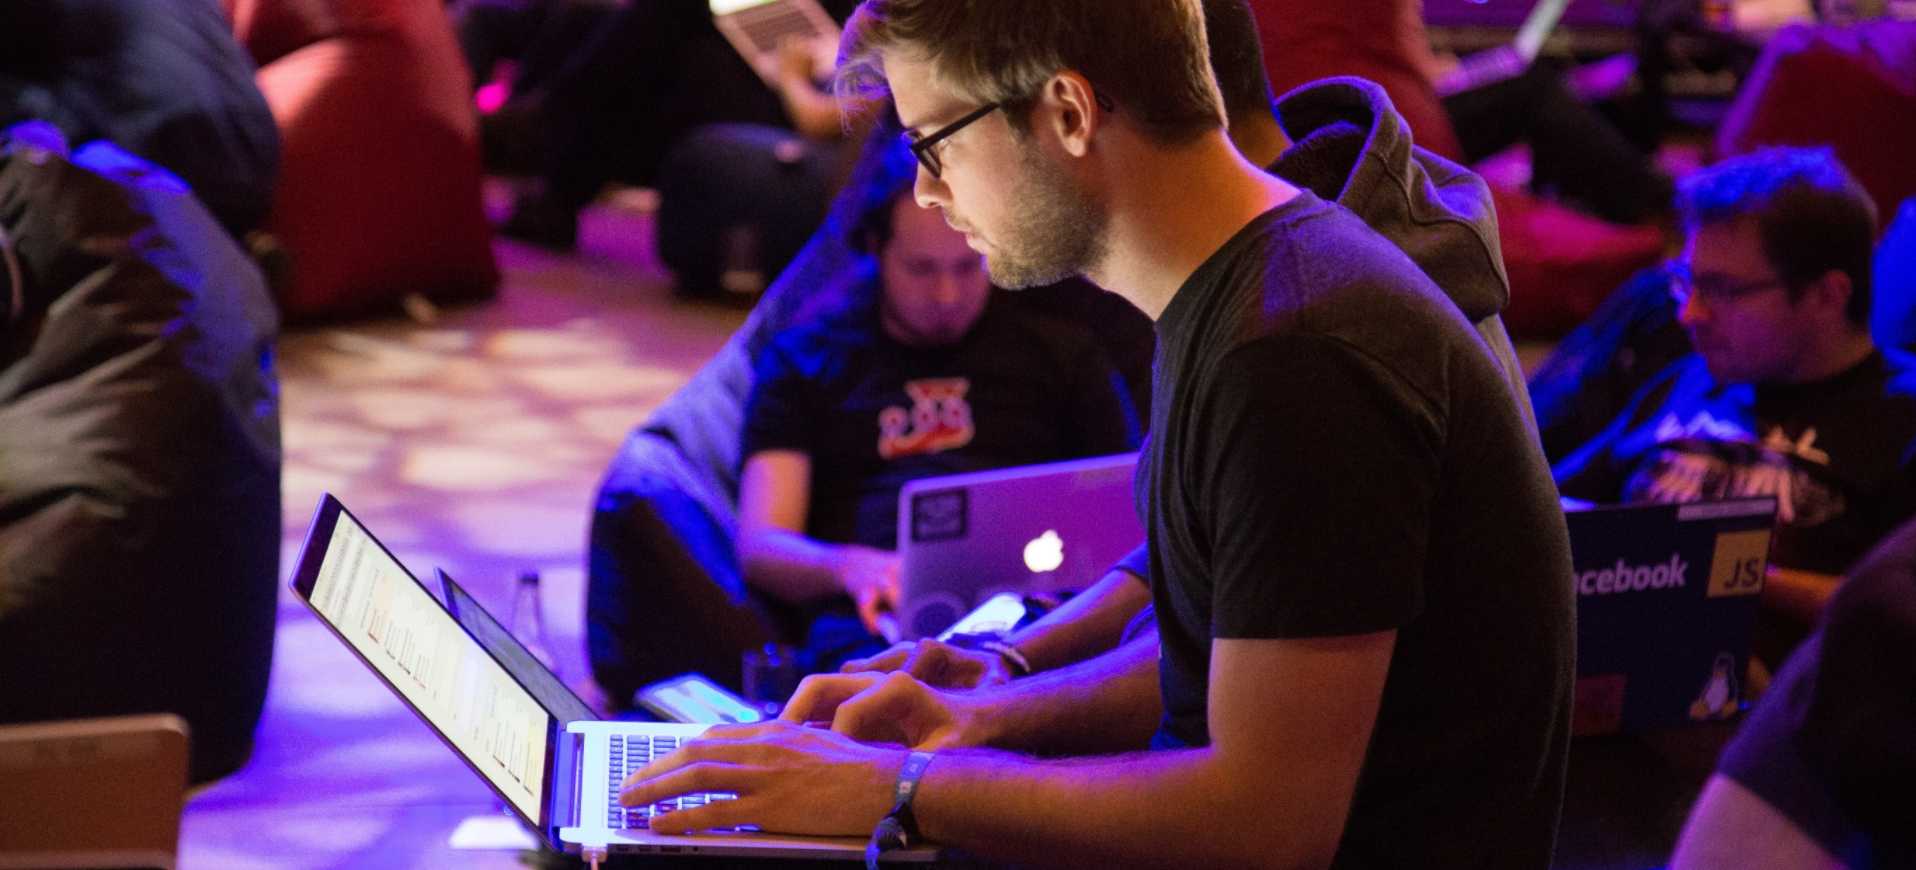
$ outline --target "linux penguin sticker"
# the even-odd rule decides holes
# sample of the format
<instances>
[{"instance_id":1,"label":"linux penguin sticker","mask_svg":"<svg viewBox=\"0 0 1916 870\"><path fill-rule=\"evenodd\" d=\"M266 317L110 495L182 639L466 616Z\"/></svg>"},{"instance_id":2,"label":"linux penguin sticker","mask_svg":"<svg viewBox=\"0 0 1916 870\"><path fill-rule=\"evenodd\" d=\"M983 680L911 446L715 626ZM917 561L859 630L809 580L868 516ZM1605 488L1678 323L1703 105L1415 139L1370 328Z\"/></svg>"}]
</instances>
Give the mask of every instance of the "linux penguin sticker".
<instances>
[{"instance_id":1,"label":"linux penguin sticker","mask_svg":"<svg viewBox=\"0 0 1916 870\"><path fill-rule=\"evenodd\" d=\"M1716 656L1710 676L1690 708L1689 715L1692 721L1704 721L1726 719L1737 713L1740 697L1734 672L1735 658L1729 652L1721 652Z\"/></svg>"}]
</instances>

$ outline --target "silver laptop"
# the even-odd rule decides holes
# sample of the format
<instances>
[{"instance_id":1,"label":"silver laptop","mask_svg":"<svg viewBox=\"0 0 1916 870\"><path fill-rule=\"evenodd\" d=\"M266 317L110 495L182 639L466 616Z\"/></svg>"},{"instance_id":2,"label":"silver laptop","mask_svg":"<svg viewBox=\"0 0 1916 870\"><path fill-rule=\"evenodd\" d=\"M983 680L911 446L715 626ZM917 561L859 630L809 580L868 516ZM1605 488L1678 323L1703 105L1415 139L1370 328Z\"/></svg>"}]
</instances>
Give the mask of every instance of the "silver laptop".
<instances>
[{"instance_id":1,"label":"silver laptop","mask_svg":"<svg viewBox=\"0 0 1916 870\"><path fill-rule=\"evenodd\" d=\"M900 495L898 539L902 565L898 633L905 639L935 636L979 604L1002 592L1025 593L1082 589L1096 582L1116 561L1144 541L1144 533L1136 512L1132 486L1138 454L1127 454L923 479L906 484Z\"/></svg>"},{"instance_id":2,"label":"silver laptop","mask_svg":"<svg viewBox=\"0 0 1916 870\"><path fill-rule=\"evenodd\" d=\"M1550 34L1557 28L1570 4L1570 0L1539 0L1525 20L1511 43L1460 57L1456 68L1445 75L1434 84L1437 94L1446 97L1521 76L1539 55Z\"/></svg>"},{"instance_id":3,"label":"silver laptop","mask_svg":"<svg viewBox=\"0 0 1916 870\"><path fill-rule=\"evenodd\" d=\"M750 65L763 76L767 57L775 56L784 40L797 39L818 48L819 56L815 59L816 69L829 70L833 67L840 33L837 24L816 0L709 0L709 6L717 29Z\"/></svg>"},{"instance_id":4,"label":"silver laptop","mask_svg":"<svg viewBox=\"0 0 1916 870\"><path fill-rule=\"evenodd\" d=\"M855 859L863 856L863 838L783 837L743 831L677 836L656 835L646 828L652 813L732 797L722 793L691 795L658 806L626 809L616 804L619 788L627 774L705 730L709 726L568 719L546 706L504 666L330 494L322 498L292 580L295 594L551 848L576 853L587 850L694 855ZM890 860L929 860L936 852L922 850L885 856Z\"/></svg>"},{"instance_id":5,"label":"silver laptop","mask_svg":"<svg viewBox=\"0 0 1916 870\"><path fill-rule=\"evenodd\" d=\"M181 819L188 782L189 742L187 723L171 713L0 726L0 868L171 868L176 866Z\"/></svg>"}]
</instances>

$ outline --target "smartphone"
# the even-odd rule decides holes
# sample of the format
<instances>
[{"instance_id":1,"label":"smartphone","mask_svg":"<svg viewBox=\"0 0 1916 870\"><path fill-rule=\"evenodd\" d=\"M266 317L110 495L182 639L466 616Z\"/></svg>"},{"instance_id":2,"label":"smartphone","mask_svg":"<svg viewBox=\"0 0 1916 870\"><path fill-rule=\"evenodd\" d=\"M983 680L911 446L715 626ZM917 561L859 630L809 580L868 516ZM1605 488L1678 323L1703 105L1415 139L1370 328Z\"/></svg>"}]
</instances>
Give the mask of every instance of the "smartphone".
<instances>
[{"instance_id":1,"label":"smartphone","mask_svg":"<svg viewBox=\"0 0 1916 870\"><path fill-rule=\"evenodd\" d=\"M760 722L766 715L740 697L699 674L689 673L643 687L633 697L637 705L669 722L701 724L736 724Z\"/></svg>"},{"instance_id":2,"label":"smartphone","mask_svg":"<svg viewBox=\"0 0 1916 870\"><path fill-rule=\"evenodd\" d=\"M936 638L941 641L948 641L959 634L976 635L1002 635L1011 631L1026 614L1026 606L1022 595L1012 592L1003 592L992 597L960 619Z\"/></svg>"}]
</instances>

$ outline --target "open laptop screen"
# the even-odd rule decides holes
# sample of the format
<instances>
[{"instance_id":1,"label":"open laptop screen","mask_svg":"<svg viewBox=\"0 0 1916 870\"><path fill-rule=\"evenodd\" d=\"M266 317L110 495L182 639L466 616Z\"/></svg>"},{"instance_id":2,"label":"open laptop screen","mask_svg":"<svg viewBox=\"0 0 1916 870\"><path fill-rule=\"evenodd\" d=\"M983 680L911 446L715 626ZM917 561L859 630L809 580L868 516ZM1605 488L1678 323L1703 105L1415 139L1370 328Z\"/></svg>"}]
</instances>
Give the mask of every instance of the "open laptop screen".
<instances>
[{"instance_id":1,"label":"open laptop screen","mask_svg":"<svg viewBox=\"0 0 1916 870\"><path fill-rule=\"evenodd\" d=\"M436 574L445 594L448 607L461 625L540 702L543 708L561 723L599 720L598 715L475 599L442 569Z\"/></svg>"},{"instance_id":2,"label":"open laptop screen","mask_svg":"<svg viewBox=\"0 0 1916 870\"><path fill-rule=\"evenodd\" d=\"M310 604L348 644L526 818L542 823L541 805L548 758L549 719L545 711L365 529L329 498L314 531L320 536L327 513L336 514L315 574L298 578ZM321 541L308 540L309 550Z\"/></svg>"}]
</instances>

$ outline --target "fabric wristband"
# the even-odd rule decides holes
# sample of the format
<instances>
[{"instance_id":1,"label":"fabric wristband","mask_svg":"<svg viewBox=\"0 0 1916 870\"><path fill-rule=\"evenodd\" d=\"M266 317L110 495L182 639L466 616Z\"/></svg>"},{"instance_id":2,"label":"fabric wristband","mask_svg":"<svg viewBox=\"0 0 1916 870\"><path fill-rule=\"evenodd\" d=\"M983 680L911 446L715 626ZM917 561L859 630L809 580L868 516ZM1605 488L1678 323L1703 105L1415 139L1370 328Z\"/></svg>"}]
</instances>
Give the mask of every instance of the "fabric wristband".
<instances>
[{"instance_id":1,"label":"fabric wristband","mask_svg":"<svg viewBox=\"0 0 1916 870\"><path fill-rule=\"evenodd\" d=\"M882 852L909 847L921 838L911 806L919 781L934 758L934 753L913 751L909 754L897 777L894 787L894 804L891 810L876 826L866 850L865 863L868 870L877 870L879 856Z\"/></svg>"},{"instance_id":2,"label":"fabric wristband","mask_svg":"<svg viewBox=\"0 0 1916 870\"><path fill-rule=\"evenodd\" d=\"M1001 641L992 640L980 644L979 648L984 651L994 652L1012 666L1015 677L1021 677L1030 676L1034 671L1028 659L1012 645Z\"/></svg>"}]
</instances>

